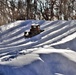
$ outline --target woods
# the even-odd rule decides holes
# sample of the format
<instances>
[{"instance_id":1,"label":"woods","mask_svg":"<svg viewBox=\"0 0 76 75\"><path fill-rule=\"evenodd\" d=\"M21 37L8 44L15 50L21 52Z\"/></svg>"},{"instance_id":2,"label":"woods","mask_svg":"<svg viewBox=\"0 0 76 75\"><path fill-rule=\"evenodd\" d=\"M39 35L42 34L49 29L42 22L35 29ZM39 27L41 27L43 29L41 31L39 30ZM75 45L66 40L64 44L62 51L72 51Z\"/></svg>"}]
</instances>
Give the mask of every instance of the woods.
<instances>
[{"instance_id":1,"label":"woods","mask_svg":"<svg viewBox=\"0 0 76 75\"><path fill-rule=\"evenodd\" d=\"M0 25L5 24L18 20L34 19L37 20L75 20L76 18L76 0L43 0L45 1L39 0L0 0Z\"/></svg>"}]
</instances>

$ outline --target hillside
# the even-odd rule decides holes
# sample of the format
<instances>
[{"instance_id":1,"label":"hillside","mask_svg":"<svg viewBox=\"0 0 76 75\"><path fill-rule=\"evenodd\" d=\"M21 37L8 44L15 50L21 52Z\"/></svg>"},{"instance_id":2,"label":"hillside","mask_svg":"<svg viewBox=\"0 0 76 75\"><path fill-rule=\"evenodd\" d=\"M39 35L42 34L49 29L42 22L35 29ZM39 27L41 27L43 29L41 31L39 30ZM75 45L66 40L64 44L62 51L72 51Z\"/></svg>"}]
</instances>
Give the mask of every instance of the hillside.
<instances>
[{"instance_id":1,"label":"hillside","mask_svg":"<svg viewBox=\"0 0 76 75\"><path fill-rule=\"evenodd\" d=\"M35 20L28 20L24 21L17 21L13 23L11 23L7 25L0 26L0 75L76 75L76 56L76 24L76 20L66 21L59 20L57 21L53 21ZM40 24L40 28L44 30L43 32L38 35L35 36L31 38L26 38L24 37L24 33L25 31L30 29L32 23L36 23Z\"/></svg>"}]
</instances>

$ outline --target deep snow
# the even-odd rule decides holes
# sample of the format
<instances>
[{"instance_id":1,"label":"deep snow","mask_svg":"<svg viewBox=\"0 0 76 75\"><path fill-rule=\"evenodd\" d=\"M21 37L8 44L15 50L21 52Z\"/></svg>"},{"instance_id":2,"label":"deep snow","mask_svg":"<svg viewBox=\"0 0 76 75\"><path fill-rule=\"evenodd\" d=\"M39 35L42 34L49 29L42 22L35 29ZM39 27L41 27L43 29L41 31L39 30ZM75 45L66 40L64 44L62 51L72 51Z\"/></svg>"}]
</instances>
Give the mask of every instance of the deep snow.
<instances>
[{"instance_id":1,"label":"deep snow","mask_svg":"<svg viewBox=\"0 0 76 75\"><path fill-rule=\"evenodd\" d=\"M53 21L35 20L27 20L25 21L16 21L16 22L1 26L0 27L0 75L76 75L76 20L66 21L59 20L57 21ZM36 23L40 24L41 29L44 29L44 32L40 33L40 34L35 36L31 38L26 39L24 36L24 33L25 31L30 29L32 23Z\"/></svg>"}]
</instances>

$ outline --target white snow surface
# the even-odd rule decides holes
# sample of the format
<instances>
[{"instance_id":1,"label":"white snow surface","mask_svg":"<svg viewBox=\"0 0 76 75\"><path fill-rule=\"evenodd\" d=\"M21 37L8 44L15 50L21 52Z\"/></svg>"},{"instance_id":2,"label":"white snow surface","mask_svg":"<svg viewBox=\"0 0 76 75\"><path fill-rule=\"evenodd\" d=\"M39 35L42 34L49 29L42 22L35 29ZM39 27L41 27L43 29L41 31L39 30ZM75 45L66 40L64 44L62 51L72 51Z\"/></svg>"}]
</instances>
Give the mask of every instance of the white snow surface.
<instances>
[{"instance_id":1,"label":"white snow surface","mask_svg":"<svg viewBox=\"0 0 76 75\"><path fill-rule=\"evenodd\" d=\"M6 25L0 26L0 75L76 75L76 20L66 21L62 20L54 21L36 20L26 20L22 21L20 20ZM25 38L24 36L24 32L31 29L30 28L32 23L40 24L40 28L45 31L31 38Z\"/></svg>"}]
</instances>

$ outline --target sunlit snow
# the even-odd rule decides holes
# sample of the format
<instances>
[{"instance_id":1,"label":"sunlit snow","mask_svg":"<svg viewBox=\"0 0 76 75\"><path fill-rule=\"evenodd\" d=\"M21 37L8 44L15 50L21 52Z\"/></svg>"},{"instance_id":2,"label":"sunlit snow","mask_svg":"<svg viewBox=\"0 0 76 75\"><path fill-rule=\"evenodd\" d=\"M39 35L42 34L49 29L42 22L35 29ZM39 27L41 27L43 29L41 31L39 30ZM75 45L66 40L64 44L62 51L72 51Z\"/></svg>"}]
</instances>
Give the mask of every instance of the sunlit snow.
<instances>
[{"instance_id":1,"label":"sunlit snow","mask_svg":"<svg viewBox=\"0 0 76 75\"><path fill-rule=\"evenodd\" d=\"M23 21L17 21L6 25L0 26L0 75L76 75L76 20L66 21L59 20L57 21L53 21L35 20L27 20ZM40 28L45 31L33 37L29 38L25 38L24 36L24 32L30 29L32 23L36 23L40 24Z\"/></svg>"}]
</instances>

